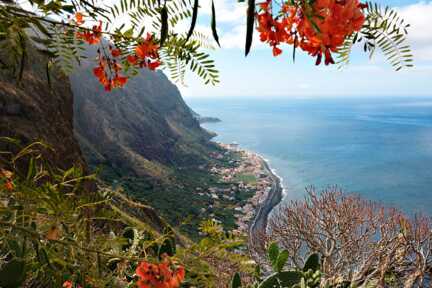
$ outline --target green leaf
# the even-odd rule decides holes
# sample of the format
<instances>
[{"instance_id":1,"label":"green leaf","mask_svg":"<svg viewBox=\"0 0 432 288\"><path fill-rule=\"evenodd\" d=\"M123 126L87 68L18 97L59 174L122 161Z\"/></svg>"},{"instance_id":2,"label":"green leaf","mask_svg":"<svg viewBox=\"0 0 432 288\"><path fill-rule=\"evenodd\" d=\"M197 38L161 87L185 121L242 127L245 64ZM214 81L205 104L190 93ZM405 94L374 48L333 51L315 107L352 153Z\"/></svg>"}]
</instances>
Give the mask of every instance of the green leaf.
<instances>
[{"instance_id":1,"label":"green leaf","mask_svg":"<svg viewBox=\"0 0 432 288\"><path fill-rule=\"evenodd\" d=\"M50 261L49 258L48 254L45 248L40 248L38 252L38 258L39 262L43 265L47 265L49 268L54 270L56 268L52 266Z\"/></svg>"},{"instance_id":2,"label":"green leaf","mask_svg":"<svg viewBox=\"0 0 432 288\"><path fill-rule=\"evenodd\" d=\"M214 1L212 0L212 8L211 25L212 33L215 40L219 47L220 47L219 38L218 33L217 35L216 20L216 14L215 10Z\"/></svg>"},{"instance_id":3,"label":"green leaf","mask_svg":"<svg viewBox=\"0 0 432 288\"><path fill-rule=\"evenodd\" d=\"M51 34L39 20L36 20L32 21L35 26L36 26L39 31L43 33L43 34L49 38L53 37L51 35Z\"/></svg>"},{"instance_id":4,"label":"green leaf","mask_svg":"<svg viewBox=\"0 0 432 288\"><path fill-rule=\"evenodd\" d=\"M240 288L241 286L241 280L240 276L238 272L237 271L232 279L231 284L231 288Z\"/></svg>"},{"instance_id":5,"label":"green leaf","mask_svg":"<svg viewBox=\"0 0 432 288\"><path fill-rule=\"evenodd\" d=\"M281 285L281 287L290 287L297 284L301 281L302 277L302 273L297 271L285 271L283 272L277 273L277 275Z\"/></svg>"},{"instance_id":6,"label":"green leaf","mask_svg":"<svg viewBox=\"0 0 432 288\"><path fill-rule=\"evenodd\" d=\"M168 238L164 240L163 244L159 247L158 254L159 256L163 256L161 255L166 254L170 256L174 256L176 252L175 241L175 239L173 238Z\"/></svg>"},{"instance_id":7,"label":"green leaf","mask_svg":"<svg viewBox=\"0 0 432 288\"><path fill-rule=\"evenodd\" d=\"M168 10L166 6L163 6L160 12L161 16L161 31L160 46L162 47L164 43L167 38L168 34Z\"/></svg>"},{"instance_id":8,"label":"green leaf","mask_svg":"<svg viewBox=\"0 0 432 288\"><path fill-rule=\"evenodd\" d=\"M283 271L285 272L275 273L269 276L261 282L258 286L258 288L264 288L285 287L292 287L292 286L297 284L301 282L302 277L302 273L295 271Z\"/></svg>"},{"instance_id":9,"label":"green leaf","mask_svg":"<svg viewBox=\"0 0 432 288\"><path fill-rule=\"evenodd\" d=\"M51 86L51 77L50 72L52 65L52 61L47 61L46 68L46 74L48 87L51 88L52 84ZM29 176L30 175L29 173L27 177L28 181L30 179ZM33 159L34 158L30 159L33 160ZM30 173L30 170L29 171Z\"/></svg>"},{"instance_id":10,"label":"green leaf","mask_svg":"<svg viewBox=\"0 0 432 288\"><path fill-rule=\"evenodd\" d=\"M133 36L134 29L132 26L130 29L126 30L123 34L125 37L130 38Z\"/></svg>"},{"instance_id":11,"label":"green leaf","mask_svg":"<svg viewBox=\"0 0 432 288\"><path fill-rule=\"evenodd\" d=\"M247 17L247 21L246 25L247 25L246 35L245 52L245 57L249 54L251 47L253 39L254 26L255 14L255 0L248 0Z\"/></svg>"},{"instance_id":12,"label":"green leaf","mask_svg":"<svg viewBox=\"0 0 432 288\"><path fill-rule=\"evenodd\" d=\"M273 267L277 272L281 272L287 261L289 256L289 252L287 250L283 250L278 256L275 265L276 263L275 267Z\"/></svg>"},{"instance_id":13,"label":"green leaf","mask_svg":"<svg viewBox=\"0 0 432 288\"><path fill-rule=\"evenodd\" d=\"M198 14L199 2L199 0L194 0L193 12L191 21L191 25L187 35L186 40L188 41L190 37L191 37L195 27Z\"/></svg>"},{"instance_id":14,"label":"green leaf","mask_svg":"<svg viewBox=\"0 0 432 288\"><path fill-rule=\"evenodd\" d=\"M302 277L301 279L300 286L302 288L307 288L306 285L305 280L306 279Z\"/></svg>"},{"instance_id":15,"label":"green leaf","mask_svg":"<svg viewBox=\"0 0 432 288\"><path fill-rule=\"evenodd\" d=\"M279 287L279 282L277 277L276 274L272 274L266 278L259 284L257 288L270 288Z\"/></svg>"},{"instance_id":16,"label":"green leaf","mask_svg":"<svg viewBox=\"0 0 432 288\"><path fill-rule=\"evenodd\" d=\"M259 265L258 264L255 268L254 274L254 278L257 280L260 280L261 278L261 269Z\"/></svg>"},{"instance_id":17,"label":"green leaf","mask_svg":"<svg viewBox=\"0 0 432 288\"><path fill-rule=\"evenodd\" d=\"M279 249L276 243L274 242L272 243L271 243L268 249L268 256L272 264L272 266L275 266L277 259L279 255Z\"/></svg>"},{"instance_id":18,"label":"green leaf","mask_svg":"<svg viewBox=\"0 0 432 288\"><path fill-rule=\"evenodd\" d=\"M71 14L75 12L75 7L72 5L63 5L62 8L62 10L66 12Z\"/></svg>"},{"instance_id":19,"label":"green leaf","mask_svg":"<svg viewBox=\"0 0 432 288\"><path fill-rule=\"evenodd\" d=\"M21 287L23 282L25 278L25 263L22 259L14 258L12 260L2 265L0 271L0 287L7 288L14 288Z\"/></svg>"},{"instance_id":20,"label":"green leaf","mask_svg":"<svg viewBox=\"0 0 432 288\"><path fill-rule=\"evenodd\" d=\"M305 263L303 270L305 272L309 270L316 271L320 269L320 258L318 254L316 253L312 253L308 258Z\"/></svg>"}]
</instances>

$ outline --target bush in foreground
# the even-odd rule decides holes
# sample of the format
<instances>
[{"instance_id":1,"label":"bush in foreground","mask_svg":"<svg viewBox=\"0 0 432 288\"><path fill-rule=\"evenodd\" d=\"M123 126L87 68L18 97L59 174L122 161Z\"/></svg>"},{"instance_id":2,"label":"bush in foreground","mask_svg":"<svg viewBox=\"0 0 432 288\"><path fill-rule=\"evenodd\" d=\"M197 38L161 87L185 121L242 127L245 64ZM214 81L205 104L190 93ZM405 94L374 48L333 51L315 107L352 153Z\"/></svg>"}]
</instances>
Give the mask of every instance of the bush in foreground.
<instances>
[{"instance_id":1,"label":"bush in foreground","mask_svg":"<svg viewBox=\"0 0 432 288\"><path fill-rule=\"evenodd\" d=\"M74 167L65 171L51 166L43 159L42 152L49 148L42 143L33 143L14 154L7 151L0 151L0 287L6 288L19 287L134 287L146 288L209 287L226 287L232 273L225 277L226 283L220 276L221 272L229 273L230 269L220 270L222 263L236 271L246 271L250 265L246 263L247 257L234 253L244 245L242 241L227 233L213 223L202 224L201 230L206 235L196 244L179 234L168 225L163 227L165 232L161 233L149 225L150 219L134 217L122 195L116 195L120 192L104 188L89 190L85 188L85 183L95 181L94 176L84 176L82 171ZM8 141L12 145L21 146L12 139L0 139Z\"/></svg>"},{"instance_id":2,"label":"bush in foreground","mask_svg":"<svg viewBox=\"0 0 432 288\"><path fill-rule=\"evenodd\" d=\"M266 241L275 241L289 251L289 265L300 267L306 254L314 252L320 254L322 258L321 271L323 275L321 286L348 283L354 287L362 285L372 285L372 287L424 287L428 282L432 274L432 223L430 218L422 216L416 216L411 219L396 209L388 208L374 202L365 200L357 196L343 194L341 190L336 187L331 187L318 194L313 188L308 188L305 201L295 201L281 205L274 214L269 223L269 234Z\"/></svg>"}]
</instances>

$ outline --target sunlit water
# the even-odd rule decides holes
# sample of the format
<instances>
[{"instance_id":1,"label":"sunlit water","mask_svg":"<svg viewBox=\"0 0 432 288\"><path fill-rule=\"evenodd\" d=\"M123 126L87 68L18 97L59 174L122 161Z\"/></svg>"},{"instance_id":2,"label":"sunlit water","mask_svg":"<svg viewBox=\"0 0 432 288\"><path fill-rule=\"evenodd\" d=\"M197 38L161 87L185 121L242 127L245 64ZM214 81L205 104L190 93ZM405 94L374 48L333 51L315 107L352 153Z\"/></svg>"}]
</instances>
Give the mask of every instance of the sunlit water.
<instances>
[{"instance_id":1,"label":"sunlit water","mask_svg":"<svg viewBox=\"0 0 432 288\"><path fill-rule=\"evenodd\" d=\"M304 195L304 187L310 185L321 188L329 185L338 184L347 191L358 193L369 199L377 200L389 205L397 206L410 213L421 211L432 215L432 99L389 99L328 99L296 100L292 99L276 100L239 99L231 100L221 99L188 99L188 104L201 115L219 117L223 122L204 124L206 128L219 134L214 140L228 143L235 141L245 148L259 153L269 160L271 165L283 179L288 199L297 199Z\"/></svg>"}]
</instances>

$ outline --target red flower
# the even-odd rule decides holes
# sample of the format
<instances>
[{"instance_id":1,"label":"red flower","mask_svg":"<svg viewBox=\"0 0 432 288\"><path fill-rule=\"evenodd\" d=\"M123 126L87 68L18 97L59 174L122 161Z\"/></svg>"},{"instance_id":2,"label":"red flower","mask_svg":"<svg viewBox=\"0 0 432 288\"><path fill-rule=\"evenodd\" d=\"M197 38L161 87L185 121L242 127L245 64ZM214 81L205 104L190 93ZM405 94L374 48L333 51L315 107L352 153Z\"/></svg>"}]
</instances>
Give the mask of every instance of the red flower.
<instances>
[{"instance_id":1,"label":"red flower","mask_svg":"<svg viewBox=\"0 0 432 288\"><path fill-rule=\"evenodd\" d=\"M273 48L273 56L275 56L275 57L281 54L282 52L282 50L275 46Z\"/></svg>"},{"instance_id":2,"label":"red flower","mask_svg":"<svg viewBox=\"0 0 432 288\"><path fill-rule=\"evenodd\" d=\"M110 52L109 54L101 52L104 50L103 44L99 45L102 47L97 50L99 57L99 65L93 69L93 73L98 80L103 86L106 91L110 91L115 88L122 88L127 83L129 79L127 76L121 75L123 69L122 64L125 62L137 67L146 67L151 70L154 70L161 65L159 54L159 45L156 43L151 34L147 34L146 38L141 40L135 49L135 54L129 55L126 56L126 61L120 61L117 57L121 56L122 52L119 48L108 47ZM100 42L102 27L101 28L102 23L100 21L98 26L94 26L91 31L77 32L77 36L90 44L95 44Z\"/></svg>"},{"instance_id":3,"label":"red flower","mask_svg":"<svg viewBox=\"0 0 432 288\"><path fill-rule=\"evenodd\" d=\"M159 67L161 63L158 61L154 61L156 62L151 62L147 64L147 66L150 70L154 70Z\"/></svg>"},{"instance_id":4,"label":"red flower","mask_svg":"<svg viewBox=\"0 0 432 288\"><path fill-rule=\"evenodd\" d=\"M261 10L257 15L257 19L258 23L257 29L260 34L260 40L267 43L273 47L273 55L276 56L280 55L282 52L282 50L276 46L282 43L293 44L295 37L295 33L293 33L293 29L295 22L297 19L297 10L295 7L284 4L282 7L282 11L284 15L273 18L271 4L270 6L271 1L269 0L267 2L260 4Z\"/></svg>"},{"instance_id":5,"label":"red flower","mask_svg":"<svg viewBox=\"0 0 432 288\"><path fill-rule=\"evenodd\" d=\"M78 288L82 288L82 286L78 284L75 285L77 286L74 286L72 281L71 280L67 280L63 283L62 287L65 288L71 288L75 287Z\"/></svg>"},{"instance_id":6,"label":"red flower","mask_svg":"<svg viewBox=\"0 0 432 288\"><path fill-rule=\"evenodd\" d=\"M267 1L259 5L261 9L256 16L258 24L257 29L260 34L261 41L266 42L272 47L274 57L279 55L283 52L278 46L283 43L292 44L308 53L312 56L317 57L316 64L320 65L323 54L325 58L324 64L328 65L334 63L331 53L337 51L339 47L343 44L346 38L362 28L365 18L362 9L367 8L367 4L360 3L359 0L315 0L310 3L304 3L299 7L291 5L289 1L281 5L281 11L273 18L273 10L271 6L271 0Z\"/></svg>"},{"instance_id":7,"label":"red flower","mask_svg":"<svg viewBox=\"0 0 432 288\"><path fill-rule=\"evenodd\" d=\"M11 180L7 180L4 185L5 189L9 191L13 191L14 189L14 185L12 181Z\"/></svg>"},{"instance_id":8,"label":"red flower","mask_svg":"<svg viewBox=\"0 0 432 288\"><path fill-rule=\"evenodd\" d=\"M105 71L103 67L102 66L98 66L93 69L93 74L99 79L104 78L105 76Z\"/></svg>"},{"instance_id":9,"label":"red flower","mask_svg":"<svg viewBox=\"0 0 432 288\"><path fill-rule=\"evenodd\" d=\"M120 88L122 87L127 83L128 79L128 78L123 76L117 75L116 75L112 81L113 82L112 85L114 88Z\"/></svg>"},{"instance_id":10,"label":"red flower","mask_svg":"<svg viewBox=\"0 0 432 288\"><path fill-rule=\"evenodd\" d=\"M100 41L102 34L102 23L100 20L99 23L100 24L93 26L92 31L86 30L83 32L78 32L76 33L76 37L79 39L81 39L91 45L98 44Z\"/></svg>"},{"instance_id":11,"label":"red flower","mask_svg":"<svg viewBox=\"0 0 432 288\"><path fill-rule=\"evenodd\" d=\"M146 67L151 70L154 70L159 67L161 63L160 60L158 51L160 46L154 40L152 35L148 33L146 38L144 39L136 46L134 55L128 55L126 58L127 62L132 65L137 66L141 68Z\"/></svg>"},{"instance_id":12,"label":"red flower","mask_svg":"<svg viewBox=\"0 0 432 288\"><path fill-rule=\"evenodd\" d=\"M137 56L133 55L129 55L127 56L127 60L130 64L134 65L137 64L138 59Z\"/></svg>"},{"instance_id":13,"label":"red flower","mask_svg":"<svg viewBox=\"0 0 432 288\"><path fill-rule=\"evenodd\" d=\"M260 8L264 10L268 10L270 6L271 0L265 0L267 1L259 4Z\"/></svg>"},{"instance_id":14,"label":"red flower","mask_svg":"<svg viewBox=\"0 0 432 288\"><path fill-rule=\"evenodd\" d=\"M335 52L344 42L346 37L361 29L365 20L365 17L361 9L362 5L358 0L347 0L343 1L331 0L318 0L313 3L309 14L304 13L303 18L299 21L297 29L301 40L300 47L311 55L317 57L317 63L321 62L322 53L325 55L325 65L334 64L331 52Z\"/></svg>"},{"instance_id":15,"label":"red flower","mask_svg":"<svg viewBox=\"0 0 432 288\"><path fill-rule=\"evenodd\" d=\"M111 91L112 89L112 81L109 80L106 72L104 66L103 61L102 63L101 61L100 66L96 67L93 69L93 73L101 84L104 86L105 91Z\"/></svg>"},{"instance_id":16,"label":"red flower","mask_svg":"<svg viewBox=\"0 0 432 288\"><path fill-rule=\"evenodd\" d=\"M111 53L113 57L117 57L121 55L121 50L119 49L115 49L111 50Z\"/></svg>"},{"instance_id":17,"label":"red flower","mask_svg":"<svg viewBox=\"0 0 432 288\"><path fill-rule=\"evenodd\" d=\"M4 188L5 189L9 191L13 191L14 190L13 177L13 172L7 170L1 169L0 170L0 179L5 179Z\"/></svg>"},{"instance_id":18,"label":"red flower","mask_svg":"<svg viewBox=\"0 0 432 288\"><path fill-rule=\"evenodd\" d=\"M136 285L140 288L179 288L185 277L185 272L184 267L180 266L175 267L171 261L167 258L161 263L156 264L143 261L140 263L136 269L136 275L140 278Z\"/></svg>"},{"instance_id":19,"label":"red flower","mask_svg":"<svg viewBox=\"0 0 432 288\"><path fill-rule=\"evenodd\" d=\"M158 53L159 45L155 43L152 35L148 33L146 39L139 44L137 46L135 50L136 54L139 58L144 59L147 57L154 58L158 58Z\"/></svg>"},{"instance_id":20,"label":"red flower","mask_svg":"<svg viewBox=\"0 0 432 288\"><path fill-rule=\"evenodd\" d=\"M75 20L77 24L78 25L82 25L84 22L83 18L83 14L81 12L77 12L76 14L75 12Z\"/></svg>"}]
</instances>

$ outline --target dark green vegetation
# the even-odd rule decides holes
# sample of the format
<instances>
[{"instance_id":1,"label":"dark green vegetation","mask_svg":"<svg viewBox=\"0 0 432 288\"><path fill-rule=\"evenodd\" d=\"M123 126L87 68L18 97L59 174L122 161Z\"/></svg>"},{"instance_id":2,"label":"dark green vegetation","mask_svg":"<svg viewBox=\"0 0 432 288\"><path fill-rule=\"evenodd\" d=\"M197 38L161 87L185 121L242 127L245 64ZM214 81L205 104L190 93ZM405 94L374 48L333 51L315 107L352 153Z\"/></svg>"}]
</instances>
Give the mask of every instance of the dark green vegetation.
<instances>
[{"instance_id":1,"label":"dark green vegetation","mask_svg":"<svg viewBox=\"0 0 432 288\"><path fill-rule=\"evenodd\" d=\"M221 222L226 230L236 229L235 218L236 213L241 213L234 210L234 208L244 205L248 199L254 195L255 191L251 190L237 189L234 195L235 200L229 200L221 197L215 201L208 193L207 189L211 187L221 189L227 189L237 185L239 181L227 182L222 182L219 176L213 174L209 171L208 166L201 166L201 169L193 168L172 170L169 176L163 181L158 181L149 177L121 176L128 174L123 171L116 172L112 169L102 166L101 175L107 183L113 183L113 188L122 187L127 194L141 202L148 204L157 209L161 215L173 225L178 226L180 230L193 237L197 237L198 225L202 220L213 218ZM209 160L208 165L216 165L219 167L232 167L237 164L229 163L233 159L237 159L238 155L233 152L219 160L213 159Z\"/></svg>"},{"instance_id":2,"label":"dark green vegetation","mask_svg":"<svg viewBox=\"0 0 432 288\"><path fill-rule=\"evenodd\" d=\"M169 261L171 270L184 271L180 277L181 287L226 287L229 278L232 274L232 270L223 271L226 275L224 284L220 285L222 279L216 263L222 263L236 271L251 272L251 264L244 264L248 258L235 252L244 247L243 241L224 231L218 224L212 221L204 221L199 227L202 236L198 242L192 242L162 221L158 227L154 228L148 215L134 212L150 209L144 205L131 201L117 191L101 186L91 192L85 188L86 184L95 180L94 175L86 176L79 168L72 166L67 171L51 165L42 157L50 147L38 142L23 147L18 140L4 137L0 139L1 143L7 142L11 147L15 147L18 153L0 150L0 254L0 287L8 288L29 287L123 287L149 287L140 285L137 269L138 265L157 265ZM168 281L166 272L160 281ZM179 287L179 283L175 285L165 287Z\"/></svg>"}]
</instances>

